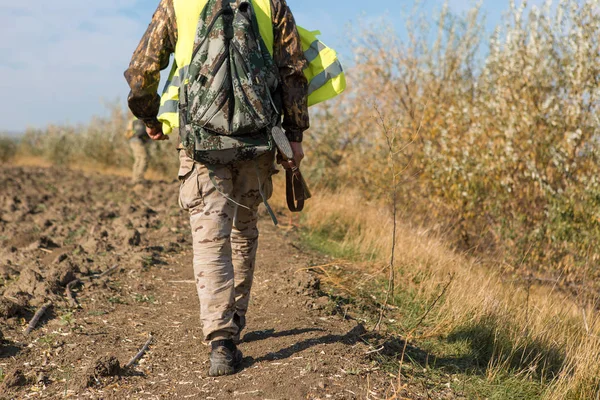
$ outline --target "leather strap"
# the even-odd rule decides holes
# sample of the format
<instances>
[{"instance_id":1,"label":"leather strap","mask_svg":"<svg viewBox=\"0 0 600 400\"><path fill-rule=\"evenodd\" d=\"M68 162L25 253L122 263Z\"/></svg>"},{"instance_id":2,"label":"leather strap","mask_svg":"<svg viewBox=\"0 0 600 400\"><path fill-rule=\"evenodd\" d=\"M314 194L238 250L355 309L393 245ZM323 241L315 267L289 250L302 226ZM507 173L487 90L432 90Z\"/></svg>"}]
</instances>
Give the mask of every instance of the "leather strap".
<instances>
[{"instance_id":1,"label":"leather strap","mask_svg":"<svg viewBox=\"0 0 600 400\"><path fill-rule=\"evenodd\" d=\"M289 210L293 212L299 212L303 210L306 196L305 195L304 188L302 184L303 179L300 170L295 166L290 169L286 169L286 197Z\"/></svg>"}]
</instances>

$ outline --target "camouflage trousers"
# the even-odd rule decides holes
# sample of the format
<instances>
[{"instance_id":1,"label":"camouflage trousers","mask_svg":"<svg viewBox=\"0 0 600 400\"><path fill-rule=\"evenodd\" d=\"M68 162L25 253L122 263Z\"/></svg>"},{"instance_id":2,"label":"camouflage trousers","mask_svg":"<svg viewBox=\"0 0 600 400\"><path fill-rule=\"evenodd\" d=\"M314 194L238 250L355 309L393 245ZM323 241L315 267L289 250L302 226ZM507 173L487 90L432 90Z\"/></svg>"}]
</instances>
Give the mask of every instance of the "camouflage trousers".
<instances>
[{"instance_id":1,"label":"camouflage trousers","mask_svg":"<svg viewBox=\"0 0 600 400\"><path fill-rule=\"evenodd\" d=\"M132 173L132 183L141 183L144 179L144 175L147 169L148 165L148 154L147 143L142 140L142 139L134 137L134 138L129 139L129 144L133 154L134 158L134 163Z\"/></svg>"},{"instance_id":2,"label":"camouflage trousers","mask_svg":"<svg viewBox=\"0 0 600 400\"><path fill-rule=\"evenodd\" d=\"M207 167L190 159L184 150L180 150L180 163L179 178L181 182L179 201L181 208L189 211L193 242L193 263L195 278L200 304L200 314L205 341L229 339L238 333L237 325L233 321L234 313L244 317L248 308L253 280L259 232L257 227L258 207L263 200L260 191L268 199L272 193L272 174L277 171L274 166L274 152L267 153L252 161L239 162L229 165Z\"/></svg>"}]
</instances>

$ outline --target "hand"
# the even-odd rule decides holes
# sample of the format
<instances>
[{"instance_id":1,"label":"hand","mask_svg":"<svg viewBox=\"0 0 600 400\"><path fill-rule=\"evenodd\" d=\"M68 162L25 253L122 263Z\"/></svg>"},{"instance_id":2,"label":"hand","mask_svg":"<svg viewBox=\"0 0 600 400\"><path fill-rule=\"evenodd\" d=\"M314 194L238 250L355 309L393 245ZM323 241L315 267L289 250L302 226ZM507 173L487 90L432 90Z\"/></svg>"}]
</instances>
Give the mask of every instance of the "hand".
<instances>
[{"instance_id":1,"label":"hand","mask_svg":"<svg viewBox=\"0 0 600 400\"><path fill-rule=\"evenodd\" d=\"M146 131L148 135L152 140L159 141L169 140L169 136L165 135L162 131L162 126L157 127L153 128L148 127L147 126Z\"/></svg>"},{"instance_id":2,"label":"hand","mask_svg":"<svg viewBox=\"0 0 600 400\"><path fill-rule=\"evenodd\" d=\"M304 157L305 157L303 149L302 142L292 142L290 143L293 153L294 157L294 161L297 167L300 167L300 164Z\"/></svg>"},{"instance_id":3,"label":"hand","mask_svg":"<svg viewBox=\"0 0 600 400\"><path fill-rule=\"evenodd\" d=\"M286 169L292 169L295 167L299 168L300 164L304 157L303 147L301 142L290 142L293 154L293 161L287 161L278 156L278 163Z\"/></svg>"}]
</instances>

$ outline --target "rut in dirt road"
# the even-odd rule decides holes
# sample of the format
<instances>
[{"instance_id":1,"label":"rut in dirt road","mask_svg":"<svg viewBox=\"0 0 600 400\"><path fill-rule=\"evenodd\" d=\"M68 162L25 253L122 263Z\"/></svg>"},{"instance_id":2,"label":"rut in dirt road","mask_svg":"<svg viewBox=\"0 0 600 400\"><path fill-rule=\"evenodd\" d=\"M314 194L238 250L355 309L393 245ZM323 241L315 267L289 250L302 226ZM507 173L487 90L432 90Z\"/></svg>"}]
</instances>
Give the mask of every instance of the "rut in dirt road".
<instances>
[{"instance_id":1,"label":"rut in dirt road","mask_svg":"<svg viewBox=\"0 0 600 400\"><path fill-rule=\"evenodd\" d=\"M301 250L286 228L274 228L267 218L262 222L257 271L247 325L240 348L244 354L242 370L234 376L215 379L207 377L209 348L202 341L197 294L193 280L191 243L187 217L177 206L177 183L153 182L137 194L127 186L124 179L96 174L87 175L63 169L5 168L0 175L0 279L0 326L4 337L0 366L6 375L0 393L8 398L83 398L314 399L341 399L384 398L388 385L386 376L374 368L366 354L373 349L365 343L366 332L362 325L338 312L334 303L320 293L318 280L304 271L308 266L324 262L322 255ZM48 300L53 304L30 335L24 335L24 327L38 307ZM152 344L133 368L123 368L152 334ZM81 308L74 308L67 298L67 285Z\"/></svg>"}]
</instances>

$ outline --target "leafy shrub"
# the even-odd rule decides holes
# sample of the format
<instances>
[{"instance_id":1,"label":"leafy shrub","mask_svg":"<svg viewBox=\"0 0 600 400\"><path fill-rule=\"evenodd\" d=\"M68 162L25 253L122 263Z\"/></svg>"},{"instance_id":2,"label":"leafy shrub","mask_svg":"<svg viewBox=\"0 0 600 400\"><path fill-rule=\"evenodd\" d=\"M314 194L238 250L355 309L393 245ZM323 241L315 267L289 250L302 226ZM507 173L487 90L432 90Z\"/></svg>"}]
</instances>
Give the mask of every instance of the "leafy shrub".
<instances>
[{"instance_id":1,"label":"leafy shrub","mask_svg":"<svg viewBox=\"0 0 600 400\"><path fill-rule=\"evenodd\" d=\"M12 160L15 156L16 151L17 147L15 140L5 137L0 137L0 163L7 163Z\"/></svg>"},{"instance_id":2,"label":"leafy shrub","mask_svg":"<svg viewBox=\"0 0 600 400\"><path fill-rule=\"evenodd\" d=\"M398 163L402 169L399 200L413 221L434 226L453 237L457 246L491 256L503 255L509 265L559 274L572 281L591 280L600 277L594 266L600 258L600 200L598 116L600 101L598 38L600 34L599 0L563 0L557 3L548 2L542 9L511 5L511 10L493 36L483 61L480 49L484 35L479 9L473 9L464 20L443 10L437 28L423 23L408 24L408 40L402 40L388 28L368 27L356 45L356 65L349 73L351 92L315 114L309 152L316 161L310 174L312 179L333 189L343 182L359 187L367 197L386 197L392 177L388 154L388 138L394 143ZM389 129L387 135L382 129L382 120Z\"/></svg>"},{"instance_id":3,"label":"leafy shrub","mask_svg":"<svg viewBox=\"0 0 600 400\"><path fill-rule=\"evenodd\" d=\"M132 116L117 102L108 105L109 115L105 117L94 117L87 125L69 126L57 126L51 125L44 129L28 129L21 140L20 149L23 154L44 158L56 165L76 164L86 166L93 165L104 167L130 168L134 162L125 133L128 119ZM150 168L166 176L175 176L177 170L178 158L173 144L176 140L166 143L150 143L149 147L150 161Z\"/></svg>"}]
</instances>

